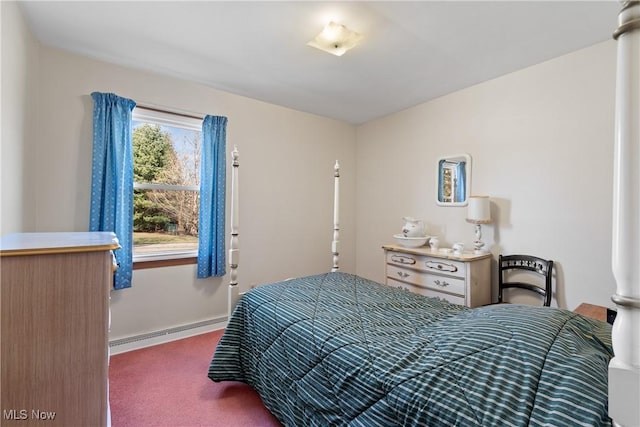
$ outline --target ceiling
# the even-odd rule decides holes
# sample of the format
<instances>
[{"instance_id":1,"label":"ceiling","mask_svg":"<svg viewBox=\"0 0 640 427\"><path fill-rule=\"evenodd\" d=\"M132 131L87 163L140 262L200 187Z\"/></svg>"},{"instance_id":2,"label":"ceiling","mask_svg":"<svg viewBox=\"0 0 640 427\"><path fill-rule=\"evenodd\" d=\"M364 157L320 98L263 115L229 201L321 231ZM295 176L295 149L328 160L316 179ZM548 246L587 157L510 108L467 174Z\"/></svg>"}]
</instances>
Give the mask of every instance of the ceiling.
<instances>
[{"instance_id":1,"label":"ceiling","mask_svg":"<svg viewBox=\"0 0 640 427\"><path fill-rule=\"evenodd\" d=\"M610 1L469 1L312 2L224 1L25 1L21 7L30 28L41 43L105 61L198 82L214 88L295 109L358 124L402 110L452 92L609 39L616 26L619 2ZM361 43L342 57L337 57L305 45L332 19L364 35Z\"/></svg>"}]
</instances>

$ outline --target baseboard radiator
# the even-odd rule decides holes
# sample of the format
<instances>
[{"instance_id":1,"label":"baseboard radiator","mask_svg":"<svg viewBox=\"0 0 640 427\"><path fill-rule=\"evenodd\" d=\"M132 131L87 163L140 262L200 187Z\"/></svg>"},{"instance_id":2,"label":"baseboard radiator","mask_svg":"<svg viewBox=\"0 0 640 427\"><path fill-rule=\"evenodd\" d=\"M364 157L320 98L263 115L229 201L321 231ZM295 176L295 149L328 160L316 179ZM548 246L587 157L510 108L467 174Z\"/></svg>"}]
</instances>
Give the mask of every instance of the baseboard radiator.
<instances>
[{"instance_id":1,"label":"baseboard radiator","mask_svg":"<svg viewBox=\"0 0 640 427\"><path fill-rule=\"evenodd\" d=\"M227 316L211 319L175 327L134 336L117 339L109 341L110 354L113 355L181 339L225 328L227 321Z\"/></svg>"}]
</instances>

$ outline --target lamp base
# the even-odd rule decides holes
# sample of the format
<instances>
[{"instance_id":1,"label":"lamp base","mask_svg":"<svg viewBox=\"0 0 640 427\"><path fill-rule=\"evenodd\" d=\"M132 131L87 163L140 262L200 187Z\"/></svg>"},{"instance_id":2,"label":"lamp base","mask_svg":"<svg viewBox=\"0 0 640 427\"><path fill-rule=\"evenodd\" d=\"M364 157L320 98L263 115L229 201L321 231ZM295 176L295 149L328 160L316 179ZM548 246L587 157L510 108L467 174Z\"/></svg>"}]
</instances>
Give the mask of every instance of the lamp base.
<instances>
[{"instance_id":1,"label":"lamp base","mask_svg":"<svg viewBox=\"0 0 640 427\"><path fill-rule=\"evenodd\" d=\"M477 240L473 242L474 246L474 252L477 254L487 253L489 251L485 249L484 248L485 244L481 241Z\"/></svg>"},{"instance_id":2,"label":"lamp base","mask_svg":"<svg viewBox=\"0 0 640 427\"><path fill-rule=\"evenodd\" d=\"M475 223L474 231L475 237L475 239L473 243L474 247L474 252L478 254L480 253L484 253L488 252L488 251L484 249L485 244L482 241L481 223Z\"/></svg>"}]
</instances>

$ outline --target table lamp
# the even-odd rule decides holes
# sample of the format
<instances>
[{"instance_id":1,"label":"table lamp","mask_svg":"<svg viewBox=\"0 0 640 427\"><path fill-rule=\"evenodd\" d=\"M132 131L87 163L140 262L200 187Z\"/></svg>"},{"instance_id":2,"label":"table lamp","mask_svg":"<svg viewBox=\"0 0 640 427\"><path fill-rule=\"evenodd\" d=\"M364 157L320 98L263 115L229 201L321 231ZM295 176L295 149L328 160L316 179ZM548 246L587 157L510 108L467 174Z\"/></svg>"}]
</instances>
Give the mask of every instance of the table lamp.
<instances>
[{"instance_id":1,"label":"table lamp","mask_svg":"<svg viewBox=\"0 0 640 427\"><path fill-rule=\"evenodd\" d=\"M481 253L488 252L484 248L485 245L482 241L481 225L491 223L490 204L490 200L489 196L469 196L468 207L466 222L475 224L475 232L474 249L475 253Z\"/></svg>"}]
</instances>

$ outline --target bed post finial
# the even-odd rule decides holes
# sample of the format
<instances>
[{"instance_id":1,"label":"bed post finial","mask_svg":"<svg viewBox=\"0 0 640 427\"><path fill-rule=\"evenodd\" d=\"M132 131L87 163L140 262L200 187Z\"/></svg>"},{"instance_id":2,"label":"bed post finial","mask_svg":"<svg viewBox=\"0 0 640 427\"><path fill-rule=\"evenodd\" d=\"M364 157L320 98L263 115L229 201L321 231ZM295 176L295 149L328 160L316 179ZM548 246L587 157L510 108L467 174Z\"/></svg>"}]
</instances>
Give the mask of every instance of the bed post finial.
<instances>
[{"instance_id":1,"label":"bed post finial","mask_svg":"<svg viewBox=\"0 0 640 427\"><path fill-rule=\"evenodd\" d=\"M229 257L230 277L228 292L228 313L229 319L240 296L239 293L237 277L237 271L239 260L239 232L238 225L239 221L238 202L238 180L239 154L237 145L235 145L231 155L232 159L231 188L231 197L230 218L231 216L230 230L231 234L230 239Z\"/></svg>"},{"instance_id":2,"label":"bed post finial","mask_svg":"<svg viewBox=\"0 0 640 427\"><path fill-rule=\"evenodd\" d=\"M640 176L636 173L640 158L640 98L638 89L640 80L640 58L637 48L640 43L640 1L629 1L624 3L618 17L618 27L613 36L617 41L617 59L613 198L612 268L617 288L612 298L618 310L612 331L612 340L614 356L609 365L609 414L616 426L636 426L640 425L640 349L640 266L640 228L638 222L640 215Z\"/></svg>"},{"instance_id":3,"label":"bed post finial","mask_svg":"<svg viewBox=\"0 0 640 427\"><path fill-rule=\"evenodd\" d=\"M334 166L334 218L332 247L333 263L332 272L338 271L339 267L339 189L340 167L337 159Z\"/></svg>"}]
</instances>

